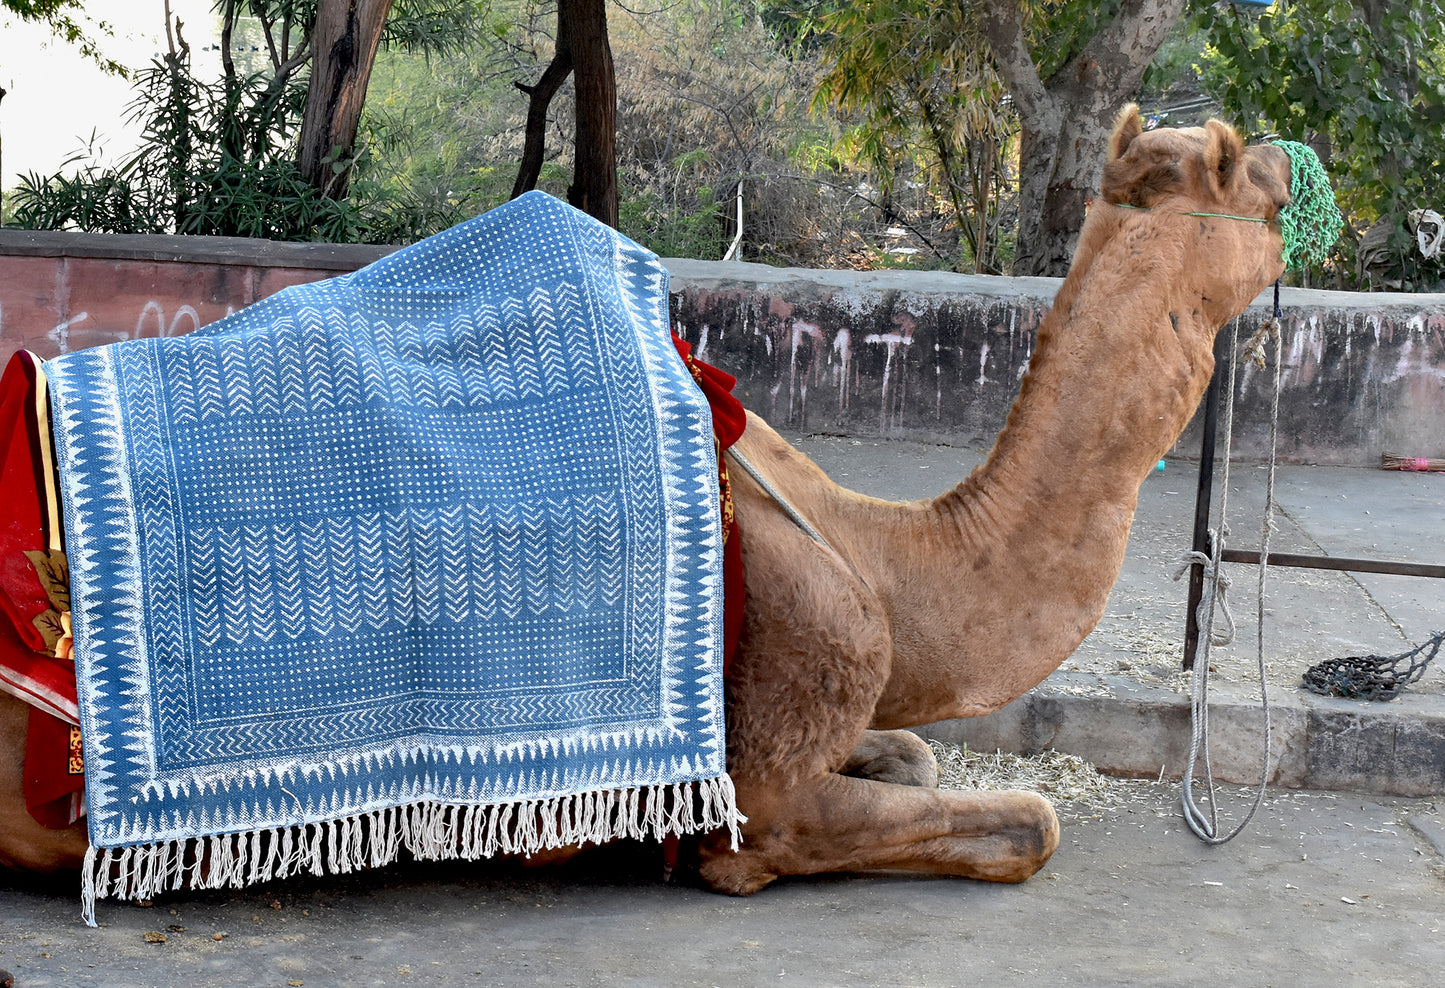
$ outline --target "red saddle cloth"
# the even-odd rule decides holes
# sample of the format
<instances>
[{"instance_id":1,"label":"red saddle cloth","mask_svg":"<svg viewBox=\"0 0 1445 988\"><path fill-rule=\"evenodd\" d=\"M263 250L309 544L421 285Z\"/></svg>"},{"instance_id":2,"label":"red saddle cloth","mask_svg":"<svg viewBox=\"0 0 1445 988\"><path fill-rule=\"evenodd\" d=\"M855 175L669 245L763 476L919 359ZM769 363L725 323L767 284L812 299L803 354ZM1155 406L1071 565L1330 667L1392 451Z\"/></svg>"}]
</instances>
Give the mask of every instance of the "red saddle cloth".
<instances>
[{"instance_id":1,"label":"red saddle cloth","mask_svg":"<svg viewBox=\"0 0 1445 988\"><path fill-rule=\"evenodd\" d=\"M0 609L8 620L0 621L0 687L31 705L24 775L26 806L38 821L49 827L65 827L81 814L83 779L74 666L70 655L69 606L55 468L49 433L48 398L39 359L25 351L14 354L0 379Z\"/></svg>"},{"instance_id":2,"label":"red saddle cloth","mask_svg":"<svg viewBox=\"0 0 1445 988\"><path fill-rule=\"evenodd\" d=\"M56 828L72 824L83 811L83 769L74 666L70 651L68 586L64 567L63 536L44 376L39 359L24 350L14 355L0 380L0 608L8 619L0 622L0 688L31 704L24 775L27 810L44 826ZM742 436L747 417L733 390L736 378L693 358L690 345L673 334L674 345L711 406L718 453L724 550L724 665L735 651L744 613L741 545L723 452Z\"/></svg>"},{"instance_id":3,"label":"red saddle cloth","mask_svg":"<svg viewBox=\"0 0 1445 988\"><path fill-rule=\"evenodd\" d=\"M735 653L741 628L744 608L744 585L740 538L732 497L724 452L740 439L746 427L746 413L739 399L732 394L737 381L734 377L693 357L690 345L673 332L673 344L709 403L718 453L724 553L724 670Z\"/></svg>"}]
</instances>

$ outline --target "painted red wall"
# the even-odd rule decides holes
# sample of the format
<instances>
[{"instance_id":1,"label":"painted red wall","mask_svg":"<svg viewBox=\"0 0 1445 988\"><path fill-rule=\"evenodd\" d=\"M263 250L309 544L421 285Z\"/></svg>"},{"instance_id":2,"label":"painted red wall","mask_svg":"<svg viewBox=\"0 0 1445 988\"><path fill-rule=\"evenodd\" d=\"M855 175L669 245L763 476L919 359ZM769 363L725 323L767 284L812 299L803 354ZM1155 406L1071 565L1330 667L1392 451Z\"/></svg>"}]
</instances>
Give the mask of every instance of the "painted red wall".
<instances>
[{"instance_id":1,"label":"painted red wall","mask_svg":"<svg viewBox=\"0 0 1445 988\"><path fill-rule=\"evenodd\" d=\"M47 359L61 353L134 338L178 335L207 324L283 288L345 273L387 253L392 248L303 244L281 244L232 238L138 237L0 230L0 359L24 347Z\"/></svg>"}]
</instances>

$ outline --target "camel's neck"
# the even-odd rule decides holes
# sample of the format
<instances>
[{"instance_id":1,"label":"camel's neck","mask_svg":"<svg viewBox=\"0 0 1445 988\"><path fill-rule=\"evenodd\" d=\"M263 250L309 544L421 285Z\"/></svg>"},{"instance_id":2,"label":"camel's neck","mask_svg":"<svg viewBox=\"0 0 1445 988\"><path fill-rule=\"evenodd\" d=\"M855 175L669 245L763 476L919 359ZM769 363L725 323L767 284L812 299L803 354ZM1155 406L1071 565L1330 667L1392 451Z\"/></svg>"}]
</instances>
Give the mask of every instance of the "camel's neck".
<instances>
[{"instance_id":1,"label":"camel's neck","mask_svg":"<svg viewBox=\"0 0 1445 988\"><path fill-rule=\"evenodd\" d=\"M921 579L890 579L911 597L907 607L894 607L896 644L894 673L879 709L877 727L917 722L922 707L928 719L982 713L1008 702L1040 681L1068 657L1099 620L1121 566L1140 484L1184 429L1212 375L1212 338L1220 322L1219 301L1190 286L1184 258L1157 251L1144 261L1123 236L1108 237L1087 228L1080 248L1097 247L1070 274L1043 323L1023 387L991 455L969 479L913 516L915 552L906 566ZM920 610L914 603L927 586L939 595Z\"/></svg>"}]
</instances>

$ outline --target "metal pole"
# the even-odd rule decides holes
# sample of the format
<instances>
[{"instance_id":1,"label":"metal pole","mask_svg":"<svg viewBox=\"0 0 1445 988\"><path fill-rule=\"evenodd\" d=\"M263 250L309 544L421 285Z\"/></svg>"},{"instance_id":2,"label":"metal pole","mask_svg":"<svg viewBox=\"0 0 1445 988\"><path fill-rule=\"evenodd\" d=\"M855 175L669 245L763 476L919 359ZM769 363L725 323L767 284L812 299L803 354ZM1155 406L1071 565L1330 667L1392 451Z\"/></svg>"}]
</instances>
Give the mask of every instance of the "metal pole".
<instances>
[{"instance_id":1,"label":"metal pole","mask_svg":"<svg viewBox=\"0 0 1445 988\"><path fill-rule=\"evenodd\" d=\"M1273 566L1436 578L1445 578L1445 565L1343 557L1320 556L1271 552L1268 557L1268 565ZM1255 550L1226 549L1221 556L1222 561L1256 565L1260 562L1260 553Z\"/></svg>"},{"instance_id":2,"label":"metal pole","mask_svg":"<svg viewBox=\"0 0 1445 988\"><path fill-rule=\"evenodd\" d=\"M1220 392L1223 382L1228 380L1228 345L1222 331L1215 339L1215 370L1207 389L1203 404L1202 439L1192 545L1192 550L1210 555L1209 527ZM1183 664L1185 670L1192 669L1199 633L1197 611L1203 595L1204 567L1195 564L1190 569Z\"/></svg>"},{"instance_id":3,"label":"metal pole","mask_svg":"<svg viewBox=\"0 0 1445 988\"><path fill-rule=\"evenodd\" d=\"M741 260L740 246L743 235L743 180L740 179L737 187L736 206L736 234L734 239L721 260L727 261L736 259Z\"/></svg>"}]
</instances>

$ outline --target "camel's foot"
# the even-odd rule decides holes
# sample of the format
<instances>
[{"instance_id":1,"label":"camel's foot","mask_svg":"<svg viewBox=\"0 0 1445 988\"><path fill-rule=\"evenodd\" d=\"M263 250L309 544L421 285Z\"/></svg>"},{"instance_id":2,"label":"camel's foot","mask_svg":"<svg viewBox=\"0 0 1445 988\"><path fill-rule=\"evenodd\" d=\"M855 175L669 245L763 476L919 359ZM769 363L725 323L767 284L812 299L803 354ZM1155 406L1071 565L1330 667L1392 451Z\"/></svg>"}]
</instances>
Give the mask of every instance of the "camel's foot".
<instances>
[{"instance_id":1,"label":"camel's foot","mask_svg":"<svg viewBox=\"0 0 1445 988\"><path fill-rule=\"evenodd\" d=\"M720 846L713 849L711 840L705 840L702 845L699 876L704 884L713 891L733 896L748 896L758 891L778 878L779 874L770 868L766 859L745 843L737 852L729 851L725 842L719 842Z\"/></svg>"},{"instance_id":2,"label":"camel's foot","mask_svg":"<svg viewBox=\"0 0 1445 988\"><path fill-rule=\"evenodd\" d=\"M1003 882L1020 882L1037 872L1058 847L1058 822L1050 802L1033 793L940 791L833 775L756 802L740 800L740 808L750 816L739 852L729 852L724 835L712 835L702 843L700 875L716 891L737 895L751 894L780 876L878 870L903 870Z\"/></svg>"},{"instance_id":3,"label":"camel's foot","mask_svg":"<svg viewBox=\"0 0 1445 988\"><path fill-rule=\"evenodd\" d=\"M927 788L937 788L939 784L939 771L935 755L927 743L916 735L906 730L874 731L865 731L864 736L840 770L840 774L875 781Z\"/></svg>"}]
</instances>

